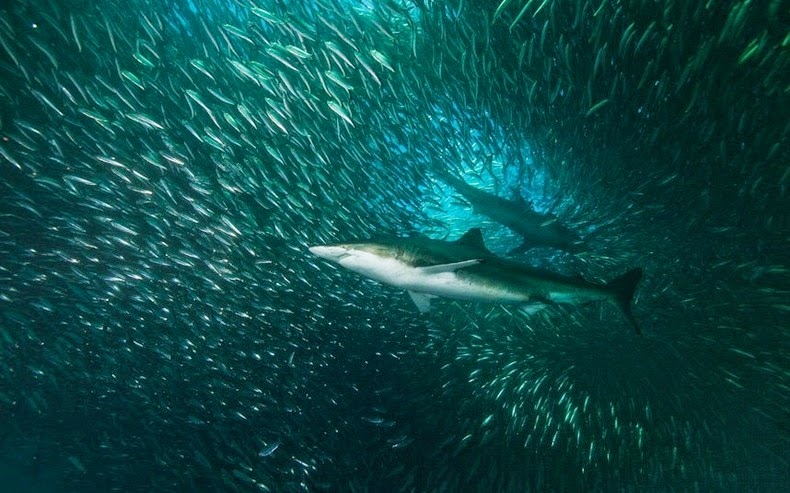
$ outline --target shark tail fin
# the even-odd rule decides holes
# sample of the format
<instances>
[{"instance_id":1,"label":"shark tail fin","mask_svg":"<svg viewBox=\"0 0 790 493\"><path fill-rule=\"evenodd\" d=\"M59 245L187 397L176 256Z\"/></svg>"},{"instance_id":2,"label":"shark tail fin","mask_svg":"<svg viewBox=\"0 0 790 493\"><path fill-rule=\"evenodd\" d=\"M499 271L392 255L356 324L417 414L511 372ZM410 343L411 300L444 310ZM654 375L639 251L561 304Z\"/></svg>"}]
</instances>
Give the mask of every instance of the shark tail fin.
<instances>
[{"instance_id":1,"label":"shark tail fin","mask_svg":"<svg viewBox=\"0 0 790 493\"><path fill-rule=\"evenodd\" d=\"M620 308L627 320L630 322L637 334L642 334L641 330L632 311L632 302L636 288L643 275L642 268L635 268L609 282L606 286L615 296L614 300Z\"/></svg>"}]
</instances>

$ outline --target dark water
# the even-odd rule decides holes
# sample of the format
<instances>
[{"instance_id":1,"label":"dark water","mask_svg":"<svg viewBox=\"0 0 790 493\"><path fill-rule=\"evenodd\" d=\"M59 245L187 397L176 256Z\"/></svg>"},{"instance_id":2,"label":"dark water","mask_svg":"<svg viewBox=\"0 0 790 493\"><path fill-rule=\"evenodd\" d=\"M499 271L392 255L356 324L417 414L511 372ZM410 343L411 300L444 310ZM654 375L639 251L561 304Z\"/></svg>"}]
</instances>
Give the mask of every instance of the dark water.
<instances>
[{"instance_id":1,"label":"dark water","mask_svg":"<svg viewBox=\"0 0 790 493\"><path fill-rule=\"evenodd\" d=\"M456 1L300 2L231 2L11 2L0 9L0 468L2 491L786 491L790 481L788 293L788 130L790 61L787 6L779 2ZM488 247L502 256L519 241L511 232L470 209L436 177L448 172L501 197L520 196L580 234L590 250L576 255L544 248L529 250L517 260L602 282L636 266L646 270L633 308L646 334L638 338L610 306L551 307L531 317L501 306L439 300L433 313L420 315L404 293L345 272L309 254L308 245L388 234L455 238L471 227L482 226Z\"/></svg>"}]
</instances>

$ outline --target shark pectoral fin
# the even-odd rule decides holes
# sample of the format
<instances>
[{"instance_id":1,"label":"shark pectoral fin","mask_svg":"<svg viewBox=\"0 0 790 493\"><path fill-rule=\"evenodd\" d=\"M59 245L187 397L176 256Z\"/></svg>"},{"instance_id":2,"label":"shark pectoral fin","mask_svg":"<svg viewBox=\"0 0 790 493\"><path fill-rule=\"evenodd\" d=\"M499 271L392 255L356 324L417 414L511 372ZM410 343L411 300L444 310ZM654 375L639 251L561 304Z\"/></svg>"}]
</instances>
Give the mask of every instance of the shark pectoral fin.
<instances>
[{"instance_id":1,"label":"shark pectoral fin","mask_svg":"<svg viewBox=\"0 0 790 493\"><path fill-rule=\"evenodd\" d=\"M418 269L427 274L436 274L448 272L453 272L459 269L475 265L482 262L482 259L473 259L464 261L446 264L442 264L430 266L420 267Z\"/></svg>"},{"instance_id":2,"label":"shark pectoral fin","mask_svg":"<svg viewBox=\"0 0 790 493\"><path fill-rule=\"evenodd\" d=\"M429 312L431 308L430 304L431 298L437 297L432 295L412 291L408 291L409 295L421 313L425 313Z\"/></svg>"},{"instance_id":3,"label":"shark pectoral fin","mask_svg":"<svg viewBox=\"0 0 790 493\"><path fill-rule=\"evenodd\" d=\"M643 273L642 268L636 268L629 271L617 278L609 282L606 286L614 295L614 300L621 310L626 318L635 330L636 334L641 335L642 332L632 311L632 303L637 286L642 277Z\"/></svg>"}]
</instances>

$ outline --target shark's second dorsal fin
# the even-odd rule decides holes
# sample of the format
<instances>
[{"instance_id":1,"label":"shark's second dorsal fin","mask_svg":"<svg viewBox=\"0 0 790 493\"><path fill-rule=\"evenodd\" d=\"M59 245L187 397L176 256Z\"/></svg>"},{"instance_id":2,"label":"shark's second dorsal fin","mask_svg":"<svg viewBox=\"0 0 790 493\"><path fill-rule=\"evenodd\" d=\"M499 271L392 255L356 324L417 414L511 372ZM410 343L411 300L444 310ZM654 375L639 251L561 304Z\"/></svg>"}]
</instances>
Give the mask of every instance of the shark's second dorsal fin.
<instances>
[{"instance_id":1,"label":"shark's second dorsal fin","mask_svg":"<svg viewBox=\"0 0 790 493\"><path fill-rule=\"evenodd\" d=\"M457 244L464 245L488 251L485 245L480 228L472 228L466 232L463 236L456 241Z\"/></svg>"}]
</instances>

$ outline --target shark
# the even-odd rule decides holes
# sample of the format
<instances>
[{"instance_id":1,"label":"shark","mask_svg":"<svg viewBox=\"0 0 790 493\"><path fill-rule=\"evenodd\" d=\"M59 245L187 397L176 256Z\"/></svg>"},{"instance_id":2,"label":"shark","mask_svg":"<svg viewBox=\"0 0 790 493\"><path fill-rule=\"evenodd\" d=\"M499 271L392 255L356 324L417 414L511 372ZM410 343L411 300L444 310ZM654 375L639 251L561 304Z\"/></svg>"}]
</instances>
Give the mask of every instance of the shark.
<instances>
[{"instance_id":1,"label":"shark","mask_svg":"<svg viewBox=\"0 0 790 493\"><path fill-rule=\"evenodd\" d=\"M480 228L472 228L457 240L451 241L431 239L427 237L396 238L312 246L308 249L314 255L381 283L406 290L421 313L431 309L431 300L438 297L471 301L522 305L528 312L546 305L581 304L606 300L618 307L638 335L642 333L632 310L633 297L643 273L642 268L635 268L605 284L589 282L580 276L571 277L497 256L486 249Z\"/></svg>"},{"instance_id":2,"label":"shark","mask_svg":"<svg viewBox=\"0 0 790 493\"><path fill-rule=\"evenodd\" d=\"M522 237L523 241L521 245L511 250L508 255L517 254L538 247L549 247L572 253L578 253L585 250L585 246L579 236L559 222L555 215L539 213L533 209L530 203L525 201L521 196L514 200L509 200L484 191L474 187L459 178L443 173L439 178L450 185L471 205L474 212L488 217L494 221L508 228Z\"/></svg>"}]
</instances>

